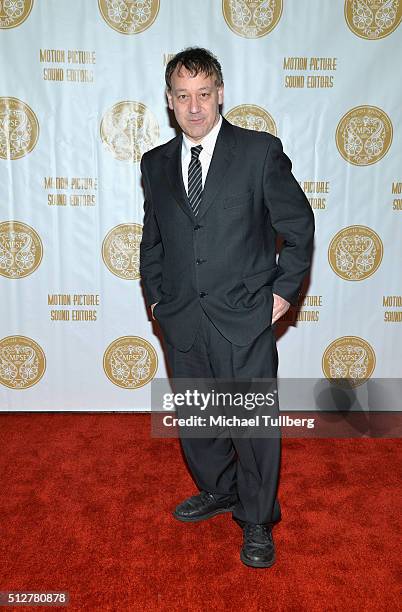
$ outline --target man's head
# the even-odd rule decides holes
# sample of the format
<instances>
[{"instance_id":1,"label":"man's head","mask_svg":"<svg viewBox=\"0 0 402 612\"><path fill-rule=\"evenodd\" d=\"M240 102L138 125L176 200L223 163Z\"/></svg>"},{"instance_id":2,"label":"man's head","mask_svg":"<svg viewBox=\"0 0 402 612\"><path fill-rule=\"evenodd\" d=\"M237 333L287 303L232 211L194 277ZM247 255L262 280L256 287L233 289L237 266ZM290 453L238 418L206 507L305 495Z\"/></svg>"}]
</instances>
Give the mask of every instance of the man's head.
<instances>
[{"instance_id":1,"label":"man's head","mask_svg":"<svg viewBox=\"0 0 402 612\"><path fill-rule=\"evenodd\" d=\"M183 132L194 142L200 142L211 130L219 119L219 107L223 102L223 78L220 63L214 55L205 49L196 47L185 49L173 57L167 65L165 74L166 86L166 92L169 108L173 110L177 121Z\"/></svg>"}]
</instances>

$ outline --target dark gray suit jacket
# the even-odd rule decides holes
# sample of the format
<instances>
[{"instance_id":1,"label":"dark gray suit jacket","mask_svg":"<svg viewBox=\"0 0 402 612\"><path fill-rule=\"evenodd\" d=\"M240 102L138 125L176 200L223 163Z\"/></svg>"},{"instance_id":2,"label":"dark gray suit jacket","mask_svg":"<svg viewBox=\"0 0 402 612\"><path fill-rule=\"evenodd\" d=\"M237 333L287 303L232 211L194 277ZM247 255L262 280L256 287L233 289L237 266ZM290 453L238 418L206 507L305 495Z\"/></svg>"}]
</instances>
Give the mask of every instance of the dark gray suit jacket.
<instances>
[{"instance_id":1,"label":"dark gray suit jacket","mask_svg":"<svg viewBox=\"0 0 402 612\"><path fill-rule=\"evenodd\" d=\"M310 266L313 243L314 219L310 205L291 171L291 161L283 152L281 141L273 135L239 128L223 119L203 191L203 196L197 217L192 213L182 179L181 158L182 134L144 154L141 163L145 194L143 235L140 247L140 270L147 306L157 302L154 312L167 341L183 351L191 347L203 309L225 337L234 344L244 347L271 324L273 292L292 303L296 302L302 281ZM275 241L277 233L284 240L277 263Z\"/></svg>"}]
</instances>

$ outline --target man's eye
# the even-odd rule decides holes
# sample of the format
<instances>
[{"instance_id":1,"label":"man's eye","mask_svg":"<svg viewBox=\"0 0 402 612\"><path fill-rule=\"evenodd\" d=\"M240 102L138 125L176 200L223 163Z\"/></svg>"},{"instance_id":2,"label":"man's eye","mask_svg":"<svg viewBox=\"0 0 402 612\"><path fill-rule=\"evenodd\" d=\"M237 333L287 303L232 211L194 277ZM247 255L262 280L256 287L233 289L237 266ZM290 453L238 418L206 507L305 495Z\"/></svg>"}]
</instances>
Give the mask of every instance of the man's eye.
<instances>
[{"instance_id":1,"label":"man's eye","mask_svg":"<svg viewBox=\"0 0 402 612\"><path fill-rule=\"evenodd\" d=\"M209 97L209 93L205 92L201 94L201 97L205 98Z\"/></svg>"},{"instance_id":2,"label":"man's eye","mask_svg":"<svg viewBox=\"0 0 402 612\"><path fill-rule=\"evenodd\" d=\"M187 96L185 94L181 94L180 96L179 94L179 99L184 100Z\"/></svg>"}]
</instances>

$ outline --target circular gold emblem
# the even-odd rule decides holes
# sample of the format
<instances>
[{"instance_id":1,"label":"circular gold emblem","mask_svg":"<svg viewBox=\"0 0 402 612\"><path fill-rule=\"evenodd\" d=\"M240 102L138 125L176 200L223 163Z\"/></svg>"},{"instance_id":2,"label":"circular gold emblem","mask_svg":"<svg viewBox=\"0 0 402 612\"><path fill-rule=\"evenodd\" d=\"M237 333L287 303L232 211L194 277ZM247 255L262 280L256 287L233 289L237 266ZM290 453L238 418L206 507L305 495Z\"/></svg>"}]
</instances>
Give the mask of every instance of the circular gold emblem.
<instances>
[{"instance_id":1,"label":"circular gold emblem","mask_svg":"<svg viewBox=\"0 0 402 612\"><path fill-rule=\"evenodd\" d=\"M35 230L30 226L18 221L8 221L0 223L0 275L14 279L23 278L33 273L39 266L41 262L43 254L43 248L41 239Z\"/></svg>"},{"instance_id":2,"label":"circular gold emblem","mask_svg":"<svg viewBox=\"0 0 402 612\"><path fill-rule=\"evenodd\" d=\"M104 370L108 378L116 385L126 389L135 389L143 386L150 382L155 375L158 365L157 353L151 344L143 338L135 336L124 336L115 340L109 345L104 354L103 363Z\"/></svg>"},{"instance_id":3,"label":"circular gold emblem","mask_svg":"<svg viewBox=\"0 0 402 612\"><path fill-rule=\"evenodd\" d=\"M323 355L322 362L322 369L325 376L329 379L340 383L344 382L348 386L356 387L364 383L372 374L374 370L376 362L375 352L368 342L359 337L353 336L344 336L333 341L326 349Z\"/></svg>"},{"instance_id":4,"label":"circular gold emblem","mask_svg":"<svg viewBox=\"0 0 402 612\"><path fill-rule=\"evenodd\" d=\"M383 255L383 245L381 240L377 233L371 229L364 226L356 225L344 228L337 233L332 240L329 246L328 255L329 262L334 272L340 277L345 280L352 281L360 281L372 275L379 268Z\"/></svg>"},{"instance_id":5,"label":"circular gold emblem","mask_svg":"<svg viewBox=\"0 0 402 612\"><path fill-rule=\"evenodd\" d=\"M106 112L102 120L100 128L100 132L102 140L111 154L118 159L122 161L140 162L143 153L156 146L159 139L159 126L153 114L149 111L145 105L139 102L131 101L124 101L116 104Z\"/></svg>"},{"instance_id":6,"label":"circular gold emblem","mask_svg":"<svg viewBox=\"0 0 402 612\"><path fill-rule=\"evenodd\" d=\"M105 264L110 271L117 276L126 280L134 280L140 278L139 267L139 251L142 235L142 226L138 224L133 223L131 224L121 224L111 229L103 240L102 249L102 257Z\"/></svg>"},{"instance_id":7,"label":"circular gold emblem","mask_svg":"<svg viewBox=\"0 0 402 612\"><path fill-rule=\"evenodd\" d=\"M275 122L271 115L264 109L256 105L246 104L234 107L224 116L230 123L243 128L259 131L268 132L276 136L277 134L277 130Z\"/></svg>"},{"instance_id":8,"label":"circular gold emblem","mask_svg":"<svg viewBox=\"0 0 402 612\"><path fill-rule=\"evenodd\" d=\"M375 163L385 156L392 142L393 130L391 121L387 114L379 108L371 106L360 106L352 109L345 114L340 121L337 127L336 134L336 141L337 147L340 153L345 160L354 165L363 166Z\"/></svg>"},{"instance_id":9,"label":"circular gold emblem","mask_svg":"<svg viewBox=\"0 0 402 612\"><path fill-rule=\"evenodd\" d=\"M28 105L17 98L11 97L0 97L0 158L5 159L17 159L26 155L32 151L37 142L39 134L39 124L36 115Z\"/></svg>"},{"instance_id":10,"label":"circular gold emblem","mask_svg":"<svg viewBox=\"0 0 402 612\"><path fill-rule=\"evenodd\" d=\"M155 20L159 12L160 0L98 0L99 9L103 18L110 27L123 34L137 34L149 28Z\"/></svg>"},{"instance_id":11,"label":"circular gold emblem","mask_svg":"<svg viewBox=\"0 0 402 612\"><path fill-rule=\"evenodd\" d=\"M0 29L14 28L20 25L26 20L30 13L33 5L33 0L0 0Z\"/></svg>"},{"instance_id":12,"label":"circular gold emblem","mask_svg":"<svg viewBox=\"0 0 402 612\"><path fill-rule=\"evenodd\" d=\"M41 347L33 339L23 336L9 336L0 340L0 383L12 389L24 389L32 386L39 382L45 372L46 366L46 360L45 355Z\"/></svg>"},{"instance_id":13,"label":"circular gold emblem","mask_svg":"<svg viewBox=\"0 0 402 612\"><path fill-rule=\"evenodd\" d=\"M402 4L400 0L345 0L344 11L347 24L351 31L359 37L370 40L374 40L383 38L391 34L400 24L402 17Z\"/></svg>"},{"instance_id":14,"label":"circular gold emblem","mask_svg":"<svg viewBox=\"0 0 402 612\"><path fill-rule=\"evenodd\" d=\"M281 17L283 6L283 0L222 0L222 10L225 21L231 30L235 33L246 38L256 38L264 36L271 32L275 28Z\"/></svg>"}]
</instances>

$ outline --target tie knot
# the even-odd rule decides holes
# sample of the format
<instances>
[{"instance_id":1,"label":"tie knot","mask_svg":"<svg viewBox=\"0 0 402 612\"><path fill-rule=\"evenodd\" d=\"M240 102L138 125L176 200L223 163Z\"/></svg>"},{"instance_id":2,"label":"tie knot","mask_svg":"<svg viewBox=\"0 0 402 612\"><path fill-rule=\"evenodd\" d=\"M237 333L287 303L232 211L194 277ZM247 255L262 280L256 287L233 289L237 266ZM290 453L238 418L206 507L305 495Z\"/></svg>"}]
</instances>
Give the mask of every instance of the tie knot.
<instances>
[{"instance_id":1,"label":"tie knot","mask_svg":"<svg viewBox=\"0 0 402 612\"><path fill-rule=\"evenodd\" d=\"M194 147L191 147L191 155L192 159L198 159L199 156L202 150L202 145L198 145Z\"/></svg>"}]
</instances>

